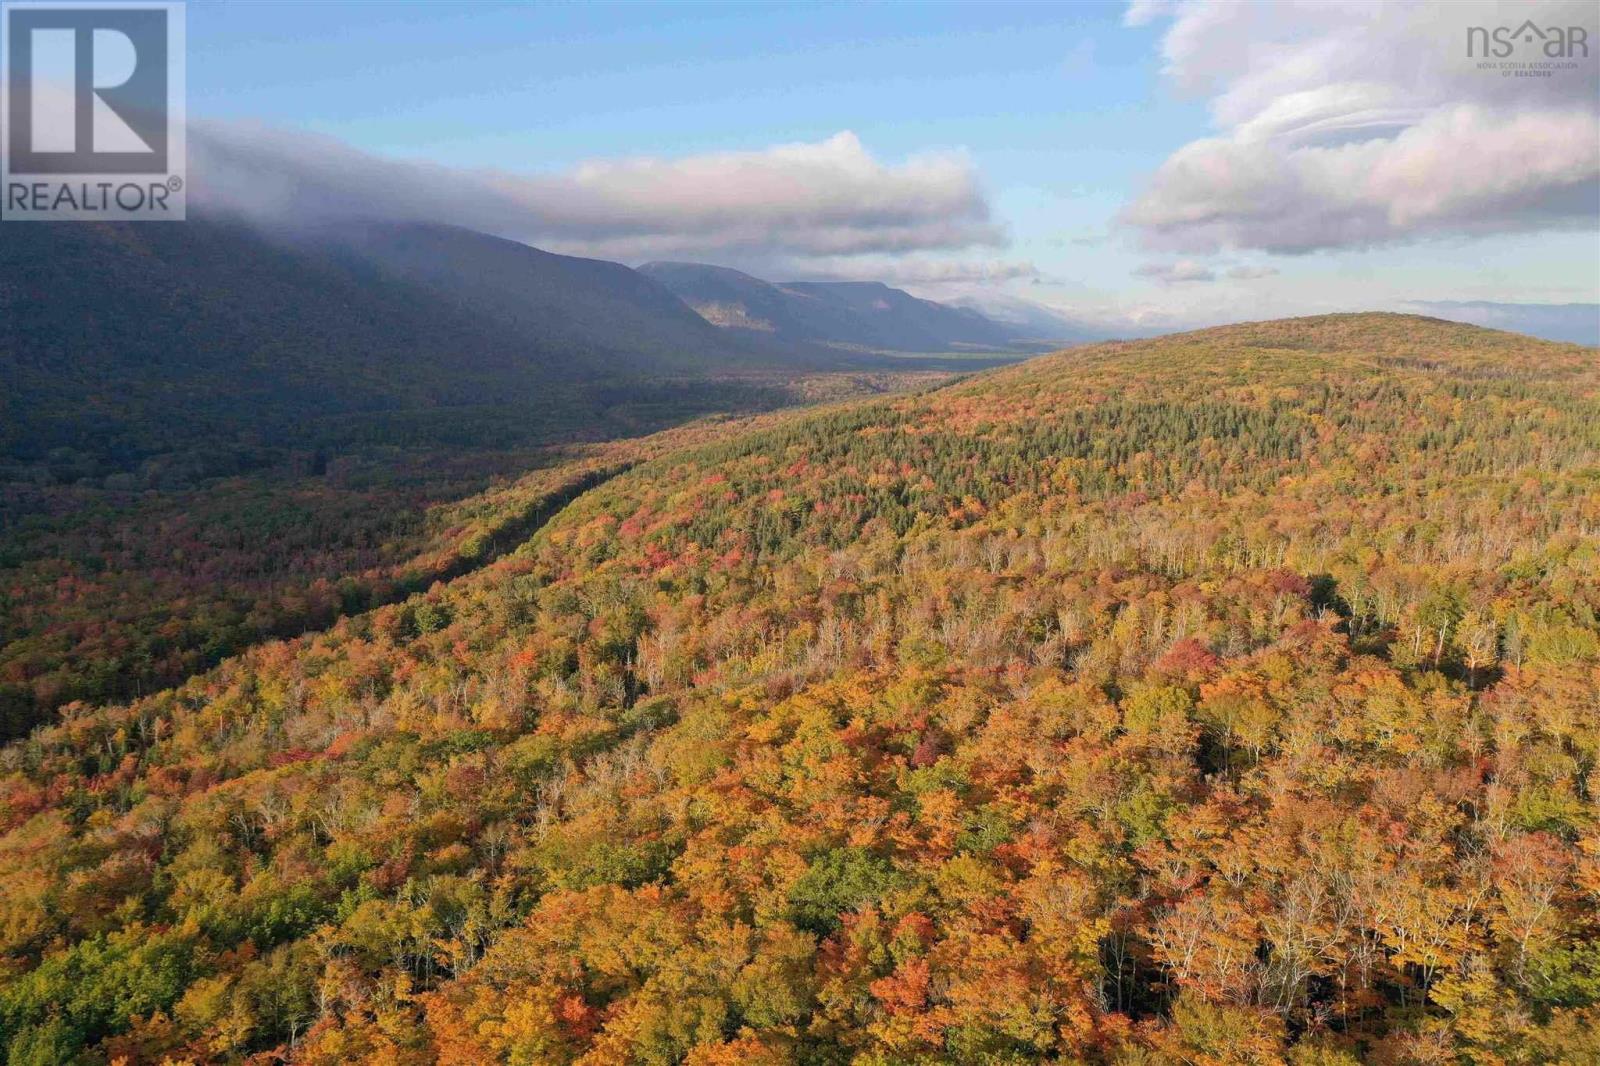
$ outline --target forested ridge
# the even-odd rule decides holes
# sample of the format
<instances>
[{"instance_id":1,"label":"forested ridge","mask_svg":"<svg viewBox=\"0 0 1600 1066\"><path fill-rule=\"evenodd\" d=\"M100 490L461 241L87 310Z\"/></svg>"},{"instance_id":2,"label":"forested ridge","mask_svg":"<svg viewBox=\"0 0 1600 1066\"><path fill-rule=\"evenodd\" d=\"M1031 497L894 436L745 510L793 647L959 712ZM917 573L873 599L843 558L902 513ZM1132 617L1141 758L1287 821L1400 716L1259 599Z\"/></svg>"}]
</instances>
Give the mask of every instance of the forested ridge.
<instances>
[{"instance_id":1,"label":"forested ridge","mask_svg":"<svg viewBox=\"0 0 1600 1066\"><path fill-rule=\"evenodd\" d=\"M258 473L301 451L343 455L361 449L521 449L640 435L713 413L774 409L794 402L789 383L829 369L898 374L910 364L808 346L751 344L709 324L666 288L622 264L547 253L524 244L450 226L354 222L313 231L260 228L211 216L176 229L109 223L13 234L0 245L0 524L7 517L7 482L110 482L122 489L190 487L207 479ZM917 359L918 368L941 370L949 360Z\"/></svg>"},{"instance_id":2,"label":"forested ridge","mask_svg":"<svg viewBox=\"0 0 1600 1066\"><path fill-rule=\"evenodd\" d=\"M0 753L0 1030L9 1062L758 1063L1593 1063L1600 1058L1600 365L1597 351L1409 316L1353 315L1253 324L1063 353L937 389L639 444L630 467L577 495L515 550L473 572L294 640L262 644L175 688L122 706L79 706Z\"/></svg>"},{"instance_id":3,"label":"forested ridge","mask_svg":"<svg viewBox=\"0 0 1600 1066\"><path fill-rule=\"evenodd\" d=\"M39 483L0 479L0 742L22 735L66 704L132 698L170 686L266 638L296 636L490 563L575 495L615 472L660 451L730 431L727 415L716 415L646 439L500 451L477 444L456 449L358 449L340 452L303 451L276 467L161 487L175 457L146 464L147 484L126 475ZM948 380L948 373L906 371L807 375L789 380L782 391L789 403L815 403Z\"/></svg>"}]
</instances>

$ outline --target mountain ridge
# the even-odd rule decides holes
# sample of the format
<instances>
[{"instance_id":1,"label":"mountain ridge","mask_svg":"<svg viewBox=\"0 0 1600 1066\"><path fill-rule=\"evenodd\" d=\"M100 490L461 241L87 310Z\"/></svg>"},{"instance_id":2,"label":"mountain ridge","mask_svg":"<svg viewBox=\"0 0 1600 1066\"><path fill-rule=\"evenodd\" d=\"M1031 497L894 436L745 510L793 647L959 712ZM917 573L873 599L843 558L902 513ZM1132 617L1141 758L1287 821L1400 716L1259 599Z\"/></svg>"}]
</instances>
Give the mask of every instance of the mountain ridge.
<instances>
[{"instance_id":1,"label":"mountain ridge","mask_svg":"<svg viewBox=\"0 0 1600 1066\"><path fill-rule=\"evenodd\" d=\"M185 454L220 473L253 454L367 442L457 440L476 432L484 443L550 440L595 433L621 401L715 409L719 390L770 389L727 380L748 372L803 369L816 361L784 351L758 350L708 325L666 289L621 264L559 256L468 230L421 225L353 224L311 232L259 230L242 222L202 218L167 227L109 224L12 228L0 246L0 358L8 416L0 427L0 457L34 463L60 452L59 467L127 468L158 454Z\"/></svg>"},{"instance_id":2,"label":"mountain ridge","mask_svg":"<svg viewBox=\"0 0 1600 1066\"><path fill-rule=\"evenodd\" d=\"M1040 339L1003 325L976 310L922 299L880 281L768 281L730 268L701 263L658 261L641 264L639 271L656 279L708 319L728 332L761 339L846 350L934 353L957 351L1019 352L1041 350Z\"/></svg>"},{"instance_id":3,"label":"mountain ridge","mask_svg":"<svg viewBox=\"0 0 1600 1066\"><path fill-rule=\"evenodd\" d=\"M265 643L163 692L118 705L79 705L8 752L0 783L0 860L16 889L0 897L0 1043L17 1060L291 1057L305 1063L604 1059L665 1062L1162 1061L1230 1061L1356 1063L1370 1050L1452 1045L1584 1062L1597 1013L1592 698L1600 657L1600 558L1591 548L1600 460L1600 365L1594 350L1422 317L1360 313L1220 327L1154 340L1087 345L926 390L615 445L466 503L444 543L464 549L498 527L529 536L481 568L287 642ZM1492 1024L1460 1031L1452 991L1471 981ZM601 460L608 477L561 493L547 517L535 502ZM538 526L501 525L533 504ZM1416 944L1449 933L1419 967Z\"/></svg>"},{"instance_id":4,"label":"mountain ridge","mask_svg":"<svg viewBox=\"0 0 1600 1066\"><path fill-rule=\"evenodd\" d=\"M771 289L777 301L805 307L813 323L788 332L718 328L648 272L603 260L564 256L463 228L428 224L348 222L305 229L262 230L235 219L198 218L173 228L108 224L16 228L0 246L0 369L6 377L0 459L53 463L58 470L128 469L165 453L220 473L282 450L481 438L486 443L538 442L607 432L618 405L701 414L722 404L772 406L786 376L832 369L913 369L873 354L877 349L937 351L999 334L991 323L884 287L872 297L896 302L904 321L862 327L859 290L817 285L803 291ZM843 341L815 324L842 315L857 323ZM1002 359L1017 354L996 341Z\"/></svg>"}]
</instances>

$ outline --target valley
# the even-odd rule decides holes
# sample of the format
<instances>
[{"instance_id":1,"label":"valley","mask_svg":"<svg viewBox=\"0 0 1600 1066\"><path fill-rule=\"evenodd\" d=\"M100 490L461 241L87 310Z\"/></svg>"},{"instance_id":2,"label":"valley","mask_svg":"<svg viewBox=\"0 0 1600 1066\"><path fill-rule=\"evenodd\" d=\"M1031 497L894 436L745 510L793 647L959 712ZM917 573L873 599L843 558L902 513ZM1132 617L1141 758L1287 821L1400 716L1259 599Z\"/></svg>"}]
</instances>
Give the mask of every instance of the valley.
<instances>
[{"instance_id":1,"label":"valley","mask_svg":"<svg viewBox=\"0 0 1600 1066\"><path fill-rule=\"evenodd\" d=\"M1594 1L1311 3L1252 0L823 3L312 0L295 4L0 0L0 185L157 190L143 203L0 197L0 1066L1600 1066L1600 53Z\"/></svg>"},{"instance_id":2,"label":"valley","mask_svg":"<svg viewBox=\"0 0 1600 1066\"><path fill-rule=\"evenodd\" d=\"M1600 628L1600 373L1594 350L1413 316L1371 314L1292 319L1083 347L955 380L876 382L901 391L864 398L824 374L811 395L824 406L694 422L647 437L500 457L456 472L456 495L398 527L351 495L350 542L303 572L361 593L290 640L271 638L142 699L79 704L1 753L0 1025L13 1061L237 1061L266 1054L303 1062L1412 1062L1438 1048L1481 1062L1581 1062L1593 1052L1600 969L1600 825L1594 816Z\"/></svg>"},{"instance_id":3,"label":"valley","mask_svg":"<svg viewBox=\"0 0 1600 1066\"><path fill-rule=\"evenodd\" d=\"M955 356L913 350L939 333L910 329L894 356L796 344L753 346L716 328L647 275L617 263L563 256L456 227L348 222L312 232L209 218L174 228L98 225L22 234L0 246L0 501L0 738L18 737L68 703L131 697L174 684L265 638L294 636L461 572L458 539L506 494L520 507L529 470L567 468L581 456L617 453L610 445L674 427L926 385L1020 355ZM978 321L919 301L922 312Z\"/></svg>"},{"instance_id":4,"label":"valley","mask_svg":"<svg viewBox=\"0 0 1600 1066\"><path fill-rule=\"evenodd\" d=\"M132 697L172 685L266 638L293 636L409 594L491 561L533 522L548 516L549 500L668 445L719 431L734 415L699 415L703 408L729 404L734 411L837 402L840 398L922 387L950 379L948 372L913 371L752 376L738 381L684 383L701 394L698 404L648 414L619 403L584 435L611 435L615 441L501 449L484 446L468 423L459 446L362 446L286 452L287 456L243 464L224 477L172 454L146 459L136 473L120 472L96 480L56 466L51 477L0 484L0 739L22 736L65 704ZM678 422L685 426L647 438L629 437L637 429Z\"/></svg>"}]
</instances>

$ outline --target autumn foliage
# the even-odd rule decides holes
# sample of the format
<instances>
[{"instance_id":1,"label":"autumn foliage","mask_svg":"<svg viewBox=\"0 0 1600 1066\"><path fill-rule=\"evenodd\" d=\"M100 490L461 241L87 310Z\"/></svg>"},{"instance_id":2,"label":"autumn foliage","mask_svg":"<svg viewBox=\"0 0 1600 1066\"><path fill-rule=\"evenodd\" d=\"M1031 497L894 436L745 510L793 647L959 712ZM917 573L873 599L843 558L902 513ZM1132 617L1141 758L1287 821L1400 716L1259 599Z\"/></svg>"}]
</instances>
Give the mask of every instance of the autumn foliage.
<instances>
[{"instance_id":1,"label":"autumn foliage","mask_svg":"<svg viewBox=\"0 0 1600 1066\"><path fill-rule=\"evenodd\" d=\"M4 750L0 795L0 1033L12 1062L905 1064L1588 1063L1600 1052L1600 364L1594 351L1402 316L1332 316L1081 349L923 393L790 415L654 451L576 497L520 547L491 565L293 641L264 644L170 690L122 706L84 707Z\"/></svg>"}]
</instances>

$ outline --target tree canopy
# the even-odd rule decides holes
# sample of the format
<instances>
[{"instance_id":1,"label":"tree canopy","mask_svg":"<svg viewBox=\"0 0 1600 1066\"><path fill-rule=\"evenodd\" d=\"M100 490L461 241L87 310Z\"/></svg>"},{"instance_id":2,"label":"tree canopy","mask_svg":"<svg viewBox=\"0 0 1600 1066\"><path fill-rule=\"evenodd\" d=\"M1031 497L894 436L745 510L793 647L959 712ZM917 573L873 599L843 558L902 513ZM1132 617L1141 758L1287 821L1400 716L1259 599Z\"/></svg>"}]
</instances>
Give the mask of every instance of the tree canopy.
<instances>
[{"instance_id":1,"label":"tree canopy","mask_svg":"<svg viewBox=\"0 0 1600 1066\"><path fill-rule=\"evenodd\" d=\"M170 689L126 704L78 705L0 754L0 1029L9 1062L760 1063L1584 1063L1600 1057L1600 364L1595 351L1401 315L1264 323L1071 351L941 388L637 445L632 462L580 491L497 561L291 640L266 642Z\"/></svg>"}]
</instances>

